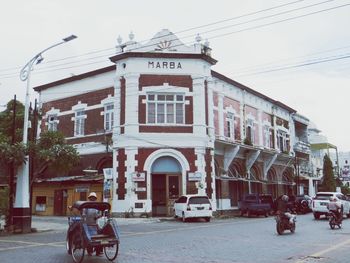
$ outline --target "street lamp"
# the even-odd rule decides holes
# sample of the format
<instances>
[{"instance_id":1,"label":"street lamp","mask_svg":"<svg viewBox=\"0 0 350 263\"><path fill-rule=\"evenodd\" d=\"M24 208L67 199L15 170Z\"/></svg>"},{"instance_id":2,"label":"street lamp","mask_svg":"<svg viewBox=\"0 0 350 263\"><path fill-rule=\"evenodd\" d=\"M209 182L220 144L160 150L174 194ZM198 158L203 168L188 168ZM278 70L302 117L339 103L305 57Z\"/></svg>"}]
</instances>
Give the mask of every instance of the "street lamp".
<instances>
[{"instance_id":1,"label":"street lamp","mask_svg":"<svg viewBox=\"0 0 350 263\"><path fill-rule=\"evenodd\" d=\"M30 232L31 226L31 217L29 199L29 165L28 161L23 164L18 172L16 188L16 195L13 213L13 224L22 228L22 232ZM52 48L70 41L75 39L78 36L72 35L62 39L63 40L59 42L47 48L40 52L31 59L22 69L20 73L20 78L22 81L26 81L26 91L25 104L24 115L23 138L23 144L26 145L28 141L29 108L30 100L30 94L29 90L30 84L30 75L34 65L41 63L43 59L42 54L48 50ZM29 160L28 155L26 159Z\"/></svg>"}]
</instances>

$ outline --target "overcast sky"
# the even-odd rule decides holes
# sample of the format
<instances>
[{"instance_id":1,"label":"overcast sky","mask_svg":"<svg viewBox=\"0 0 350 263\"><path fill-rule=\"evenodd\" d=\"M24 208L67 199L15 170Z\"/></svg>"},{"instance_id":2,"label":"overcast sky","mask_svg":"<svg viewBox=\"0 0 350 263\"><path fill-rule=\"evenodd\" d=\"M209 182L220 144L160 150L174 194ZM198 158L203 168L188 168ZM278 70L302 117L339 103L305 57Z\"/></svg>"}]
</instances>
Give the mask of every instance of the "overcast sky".
<instances>
[{"instance_id":1,"label":"overcast sky","mask_svg":"<svg viewBox=\"0 0 350 263\"><path fill-rule=\"evenodd\" d=\"M138 1L131 0L127 1L107 0L100 1L84 0L0 0L1 5L0 28L1 45L0 54L0 105L4 105L16 94L18 99L24 102L25 92L25 83L19 80L20 69L37 53L72 34L78 35L77 39L54 48L44 54L44 61L32 71L31 87L110 65L108 57L114 54L118 36L127 42L129 33L133 31L136 41L142 42L151 38L161 29L166 28L173 32L186 44L193 44L196 33L209 40L213 57L219 61L213 69L274 99L283 102L311 120L328 137L328 141L343 151L350 151L350 120L349 116L350 82L350 1L340 0L277 0L222 0L218 1L192 0L160 1L156 0Z\"/></svg>"}]
</instances>

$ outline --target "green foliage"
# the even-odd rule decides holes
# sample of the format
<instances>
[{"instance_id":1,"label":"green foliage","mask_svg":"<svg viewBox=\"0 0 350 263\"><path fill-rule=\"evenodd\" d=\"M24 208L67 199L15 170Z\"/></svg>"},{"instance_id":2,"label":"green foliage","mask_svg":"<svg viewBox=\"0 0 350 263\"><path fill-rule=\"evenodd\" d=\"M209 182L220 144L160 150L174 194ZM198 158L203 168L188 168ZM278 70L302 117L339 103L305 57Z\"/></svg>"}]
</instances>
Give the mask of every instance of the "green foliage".
<instances>
[{"instance_id":1,"label":"green foliage","mask_svg":"<svg viewBox=\"0 0 350 263\"><path fill-rule=\"evenodd\" d=\"M8 198L9 197L8 188L1 188L0 191L0 216L6 216L8 215L8 211L9 207L8 206L9 203Z\"/></svg>"},{"instance_id":2,"label":"green foliage","mask_svg":"<svg viewBox=\"0 0 350 263\"><path fill-rule=\"evenodd\" d=\"M250 139L249 138L245 138L243 143L247 145L253 146L251 145L253 145Z\"/></svg>"},{"instance_id":3,"label":"green foliage","mask_svg":"<svg viewBox=\"0 0 350 263\"><path fill-rule=\"evenodd\" d=\"M3 136L7 138L8 139L12 138L13 111L14 101L14 100L11 100L11 101L7 103L7 107L4 111L0 112L0 137ZM24 106L21 102L17 101L16 102L16 106L15 127L15 142L21 142L22 140L22 135L24 115ZM0 140L1 142L1 137Z\"/></svg>"},{"instance_id":4,"label":"green foliage","mask_svg":"<svg viewBox=\"0 0 350 263\"><path fill-rule=\"evenodd\" d=\"M79 154L73 146L66 144L65 138L63 134L59 132L48 131L40 134L40 139L35 142L28 142L28 145L23 145L22 141L23 125L24 105L17 101L16 104L16 119L15 126L16 130L15 143L11 145L12 137L13 112L14 100L11 100L7 105L6 111L0 112L0 164L5 167L13 163L17 167L27 161L26 158L29 154L33 159L35 169L40 170L43 166L47 166L57 172L62 173L69 171L75 166L79 164ZM38 171L34 171L34 178L38 175Z\"/></svg>"},{"instance_id":5,"label":"green foliage","mask_svg":"<svg viewBox=\"0 0 350 263\"><path fill-rule=\"evenodd\" d=\"M327 154L324 156L323 171L323 180L321 186L323 190L323 191L327 191L334 192L336 189L336 182L333 171L333 165L331 160Z\"/></svg>"},{"instance_id":6,"label":"green foliage","mask_svg":"<svg viewBox=\"0 0 350 263\"><path fill-rule=\"evenodd\" d=\"M341 192L345 195L350 194L350 190L349 186L341 186Z\"/></svg>"},{"instance_id":7,"label":"green foliage","mask_svg":"<svg viewBox=\"0 0 350 263\"><path fill-rule=\"evenodd\" d=\"M3 165L7 165L13 162L15 166L17 166L21 165L26 162L26 156L28 153L27 148L22 144L24 143L16 143L12 145L10 143L6 142L0 142L0 163Z\"/></svg>"}]
</instances>

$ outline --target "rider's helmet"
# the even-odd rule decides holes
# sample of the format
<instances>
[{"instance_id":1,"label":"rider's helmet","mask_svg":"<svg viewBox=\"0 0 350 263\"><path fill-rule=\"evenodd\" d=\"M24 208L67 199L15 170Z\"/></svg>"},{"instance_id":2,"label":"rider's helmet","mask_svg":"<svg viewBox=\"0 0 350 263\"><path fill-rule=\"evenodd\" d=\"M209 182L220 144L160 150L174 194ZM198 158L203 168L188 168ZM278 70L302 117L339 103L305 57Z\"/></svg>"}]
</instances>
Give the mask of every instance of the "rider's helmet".
<instances>
[{"instance_id":1,"label":"rider's helmet","mask_svg":"<svg viewBox=\"0 0 350 263\"><path fill-rule=\"evenodd\" d=\"M283 195L281 199L286 202L288 202L289 198L287 195Z\"/></svg>"},{"instance_id":2,"label":"rider's helmet","mask_svg":"<svg viewBox=\"0 0 350 263\"><path fill-rule=\"evenodd\" d=\"M337 201L337 198L332 196L332 197L329 198L330 201Z\"/></svg>"}]
</instances>

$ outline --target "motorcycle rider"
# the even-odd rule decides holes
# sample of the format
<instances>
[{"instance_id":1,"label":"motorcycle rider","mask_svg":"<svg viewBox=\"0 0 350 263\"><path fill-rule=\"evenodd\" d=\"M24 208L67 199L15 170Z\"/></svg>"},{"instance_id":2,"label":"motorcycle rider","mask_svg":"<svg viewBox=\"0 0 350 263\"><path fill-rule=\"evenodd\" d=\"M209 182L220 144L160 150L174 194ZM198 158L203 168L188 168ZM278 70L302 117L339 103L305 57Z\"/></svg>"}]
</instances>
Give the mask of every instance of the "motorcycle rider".
<instances>
[{"instance_id":1,"label":"motorcycle rider","mask_svg":"<svg viewBox=\"0 0 350 263\"><path fill-rule=\"evenodd\" d=\"M289 197L287 195L283 195L279 201L277 205L277 210L279 211L289 219L290 224L294 223L296 221L296 217L295 215L291 213L292 208L290 204L288 204Z\"/></svg>"},{"instance_id":2,"label":"motorcycle rider","mask_svg":"<svg viewBox=\"0 0 350 263\"><path fill-rule=\"evenodd\" d=\"M341 204L336 197L330 197L330 201L327 206L327 207L329 211L334 213L336 217L336 220L339 221L342 217L342 208Z\"/></svg>"}]
</instances>

